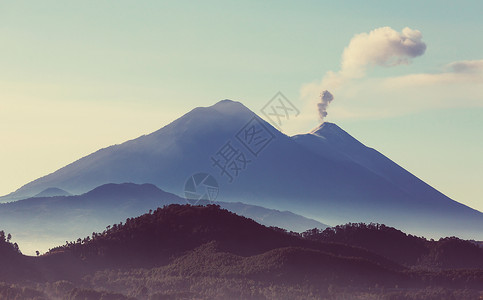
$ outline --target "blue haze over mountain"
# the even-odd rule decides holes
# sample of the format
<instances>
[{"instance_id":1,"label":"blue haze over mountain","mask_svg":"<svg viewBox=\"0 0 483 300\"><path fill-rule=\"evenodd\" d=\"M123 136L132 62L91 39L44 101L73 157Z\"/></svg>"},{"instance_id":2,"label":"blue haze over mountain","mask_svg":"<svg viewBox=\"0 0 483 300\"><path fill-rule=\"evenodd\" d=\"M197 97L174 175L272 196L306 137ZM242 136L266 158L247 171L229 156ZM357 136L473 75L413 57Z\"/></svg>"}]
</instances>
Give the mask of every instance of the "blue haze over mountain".
<instances>
[{"instance_id":1,"label":"blue haze over mountain","mask_svg":"<svg viewBox=\"0 0 483 300\"><path fill-rule=\"evenodd\" d=\"M254 113L238 102L224 100L212 106L197 108L158 131L121 144L102 149L75 162L53 173L27 184L1 200L8 201L28 198L52 186L76 194L84 193L102 184L131 182L140 184L151 183L166 191L182 196L185 180L194 173L203 172L212 174L220 184L219 200L226 202L240 202L282 210L288 210L317 220L327 224L337 224L349 222L378 222L399 228L410 233L434 237L454 235L464 238L483 239L483 214L451 199L426 184L375 150L364 146L335 124L325 123L310 133L288 137L264 121L264 125L275 137L258 156L251 155L237 139L236 135L254 117ZM212 158L227 142L245 153L250 162L231 183L213 164Z\"/></svg>"},{"instance_id":2,"label":"blue haze over mountain","mask_svg":"<svg viewBox=\"0 0 483 300\"><path fill-rule=\"evenodd\" d=\"M106 184L98 187L84 194L75 196L47 196L30 198L13 202L0 204L0 228L12 234L23 252L33 254L37 250L44 251L80 237L84 237L103 229L107 226L123 222L128 218L133 218L169 204L187 204L186 200L170 193L165 192L151 184L142 184L124 183L122 184ZM282 211L241 203L214 202L222 207L239 215L250 218L263 225L274 226L288 230L300 232L313 228L325 229L327 225L321 223L287 211Z\"/></svg>"}]
</instances>

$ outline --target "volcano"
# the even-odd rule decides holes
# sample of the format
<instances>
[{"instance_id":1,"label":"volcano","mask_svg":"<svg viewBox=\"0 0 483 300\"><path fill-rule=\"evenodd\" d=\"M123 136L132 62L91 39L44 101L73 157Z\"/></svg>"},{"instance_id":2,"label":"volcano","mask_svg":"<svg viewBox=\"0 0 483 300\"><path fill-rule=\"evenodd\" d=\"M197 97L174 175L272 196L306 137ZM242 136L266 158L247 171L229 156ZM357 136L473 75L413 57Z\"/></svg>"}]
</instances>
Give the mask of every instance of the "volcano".
<instances>
[{"instance_id":1,"label":"volcano","mask_svg":"<svg viewBox=\"0 0 483 300\"><path fill-rule=\"evenodd\" d=\"M165 191L183 196L186 180L195 174L202 173L211 174L219 184L218 200L226 202L240 202L280 210L286 210L315 219L326 224L338 224L350 222L377 222L396 227L411 233L429 237L452 236L483 240L483 214L445 196L374 149L367 147L335 124L325 123L309 133L290 137L282 133L247 108L242 103L229 100L223 100L210 107L198 107L158 131L121 144L105 148L80 159L48 175L31 182L1 199L5 202L32 197L50 187L55 187L79 195L104 184L129 182L139 184L151 183Z\"/></svg>"}]
</instances>

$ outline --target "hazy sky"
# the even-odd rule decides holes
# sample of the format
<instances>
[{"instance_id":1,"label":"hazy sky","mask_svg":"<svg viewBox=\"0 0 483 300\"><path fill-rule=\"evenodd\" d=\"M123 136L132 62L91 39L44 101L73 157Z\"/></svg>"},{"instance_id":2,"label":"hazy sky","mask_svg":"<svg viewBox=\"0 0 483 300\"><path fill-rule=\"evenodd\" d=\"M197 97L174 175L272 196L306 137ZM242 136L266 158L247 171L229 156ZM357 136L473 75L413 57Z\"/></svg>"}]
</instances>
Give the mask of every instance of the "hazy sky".
<instances>
[{"instance_id":1,"label":"hazy sky","mask_svg":"<svg viewBox=\"0 0 483 300\"><path fill-rule=\"evenodd\" d=\"M407 1L395 3L391 1L210 1L196 2L174 1L0 1L0 194L6 194L31 181L94 151L157 130L196 106L208 106L226 98L241 101L257 113L277 91L284 93L301 112L298 117L283 124L282 129L288 134L307 132L317 125L317 94L327 87L336 97L328 108L327 121L336 123L365 144L378 150L449 197L483 211L483 158L483 38L482 1Z\"/></svg>"}]
</instances>

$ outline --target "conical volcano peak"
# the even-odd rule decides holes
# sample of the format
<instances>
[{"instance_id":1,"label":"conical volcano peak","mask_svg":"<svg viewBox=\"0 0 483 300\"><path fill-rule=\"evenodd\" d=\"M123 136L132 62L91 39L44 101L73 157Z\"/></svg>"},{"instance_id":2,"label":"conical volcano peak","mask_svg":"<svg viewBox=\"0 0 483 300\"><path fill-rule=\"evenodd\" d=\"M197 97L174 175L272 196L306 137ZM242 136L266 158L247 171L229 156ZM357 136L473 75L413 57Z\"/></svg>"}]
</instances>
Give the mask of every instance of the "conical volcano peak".
<instances>
[{"instance_id":1,"label":"conical volcano peak","mask_svg":"<svg viewBox=\"0 0 483 300\"><path fill-rule=\"evenodd\" d=\"M337 142L339 145L343 145L347 146L353 144L362 144L358 140L353 137L348 133L337 125L329 122L325 122L320 125L312 130L310 134L318 136L326 139L333 142Z\"/></svg>"},{"instance_id":2,"label":"conical volcano peak","mask_svg":"<svg viewBox=\"0 0 483 300\"><path fill-rule=\"evenodd\" d=\"M203 106L197 107L179 119L187 117L191 118L195 117L200 117L204 118L208 117L208 119L214 118L214 115L221 116L219 115L232 116L245 116L249 115L251 117L254 113L248 108L240 102L227 99L218 102L210 106Z\"/></svg>"},{"instance_id":3,"label":"conical volcano peak","mask_svg":"<svg viewBox=\"0 0 483 300\"><path fill-rule=\"evenodd\" d=\"M203 173L212 175L218 183L224 201L232 202L243 201L252 205L271 206L275 209L300 212L334 224L356 220L364 220L382 223L389 221L394 224L421 234L437 237L440 232L449 235L459 234L473 238L482 239L483 218L480 212L473 210L446 197L375 150L365 146L335 124L327 122L322 123L310 133L289 137L282 133L239 102L224 100L210 106L196 108L155 132L124 143L100 150L78 160L52 173L27 184L0 201L9 201L28 198L50 187L55 187L80 195L106 184L127 182L139 184L154 184L143 188L153 192L145 194L154 200L159 199L157 186L164 190L185 195L186 182L196 174ZM129 184L119 186L106 186L92 192L99 195L96 199L109 199L113 204L121 196L140 194L137 188ZM72 201L68 211L84 205L84 201ZM35 212L44 210L42 201L35 207ZM42 199L54 203L59 199ZM11 214L0 215L2 221ZM47 211L46 216L54 215Z\"/></svg>"},{"instance_id":4,"label":"conical volcano peak","mask_svg":"<svg viewBox=\"0 0 483 300\"><path fill-rule=\"evenodd\" d=\"M210 106L203 106L197 107L171 123L152 134L156 135L163 134L167 131L171 132L172 136L180 137L181 134L188 131L200 133L214 127L230 128L235 131L237 127L241 127L243 122L246 122L255 114L240 102L227 99L218 102Z\"/></svg>"},{"instance_id":5,"label":"conical volcano peak","mask_svg":"<svg viewBox=\"0 0 483 300\"><path fill-rule=\"evenodd\" d=\"M215 106L219 106L236 105L244 105L241 102L232 100L230 99L219 100L216 104L212 105Z\"/></svg>"},{"instance_id":6,"label":"conical volcano peak","mask_svg":"<svg viewBox=\"0 0 483 300\"><path fill-rule=\"evenodd\" d=\"M326 122L324 122L310 132L310 133L316 135L323 136L326 134L344 134L349 135L348 133L344 131L344 130L334 123Z\"/></svg>"},{"instance_id":7,"label":"conical volcano peak","mask_svg":"<svg viewBox=\"0 0 483 300\"><path fill-rule=\"evenodd\" d=\"M252 113L247 107L240 102L227 99L224 99L209 107L207 108L210 108L222 113L238 113L242 112L246 113L248 112Z\"/></svg>"}]
</instances>

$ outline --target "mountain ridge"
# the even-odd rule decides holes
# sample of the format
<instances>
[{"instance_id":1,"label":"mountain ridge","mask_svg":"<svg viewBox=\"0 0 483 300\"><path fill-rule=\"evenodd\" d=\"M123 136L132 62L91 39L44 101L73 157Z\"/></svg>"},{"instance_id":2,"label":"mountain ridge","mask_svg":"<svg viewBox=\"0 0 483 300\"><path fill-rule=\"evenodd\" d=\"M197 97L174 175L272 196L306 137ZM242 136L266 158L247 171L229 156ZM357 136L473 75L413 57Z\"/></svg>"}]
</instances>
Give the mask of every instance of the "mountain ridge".
<instances>
[{"instance_id":1,"label":"mountain ridge","mask_svg":"<svg viewBox=\"0 0 483 300\"><path fill-rule=\"evenodd\" d=\"M368 298L384 295L388 297L406 296L418 292L416 299L457 299L477 299L482 292L481 281L483 273L480 269L460 269L465 263L446 266L444 271L417 265L404 266L379 254L350 244L360 242L359 233L351 234L353 226L331 228L333 238L345 240L348 244L316 240L318 233L308 237L261 225L254 221L230 212L216 205L198 206L173 204L108 227L104 230L51 249L48 253L35 257L24 256L13 249L12 243L0 235L0 250L9 248L12 257L0 256L0 279L8 284L0 284L0 298L10 298L17 294L19 299L42 299L46 298L65 299L198 299L202 298L281 299L324 299L357 298L364 295ZM460 257L466 253L474 253L475 245L465 241L458 242L472 247L458 248ZM436 264L445 261L447 256L453 261L452 254L444 256L446 246L434 256ZM483 263L483 249L477 248L476 257ZM366 241L366 246L385 251L370 241ZM391 234L390 239L402 244L406 242ZM389 252L397 255L393 248Z\"/></svg>"},{"instance_id":2,"label":"mountain ridge","mask_svg":"<svg viewBox=\"0 0 483 300\"><path fill-rule=\"evenodd\" d=\"M164 206L172 204L187 204L187 200L170 193L166 192L151 184L144 184L125 183L121 184L105 184L81 195L71 196L60 196L37 198L30 198L8 203L0 204L0 227L16 236L19 243L27 247L27 252L31 253L37 250L44 252L49 248L63 241L87 234L131 217L135 217ZM322 223L288 211L280 211L263 207L241 203L215 202L224 208L236 213L252 219L266 226L274 226L298 232L316 227L322 229L328 226Z\"/></svg>"},{"instance_id":3,"label":"mountain ridge","mask_svg":"<svg viewBox=\"0 0 483 300\"><path fill-rule=\"evenodd\" d=\"M182 195L184 183L192 175L200 172L212 174L220 185L219 199L224 202L240 202L282 210L286 210L330 224L353 222L377 222L400 228L408 232L436 237L456 235L465 238L483 239L482 232L477 229L483 227L483 214L443 195L375 150L364 146L344 131L345 143L339 139L342 134L330 134L337 125L324 124L312 134L288 137L263 120L239 102L226 100L209 107L196 108L159 130L122 144L106 148L85 157L47 176L43 177L24 186L11 196L27 195L48 186L54 186L79 194L106 183L132 182L137 184L150 183L178 195ZM230 181L225 172L213 164L213 160L228 143L238 151L243 152L249 162ZM251 153L241 139L240 132L255 124L272 138L263 150L255 155Z\"/></svg>"}]
</instances>

